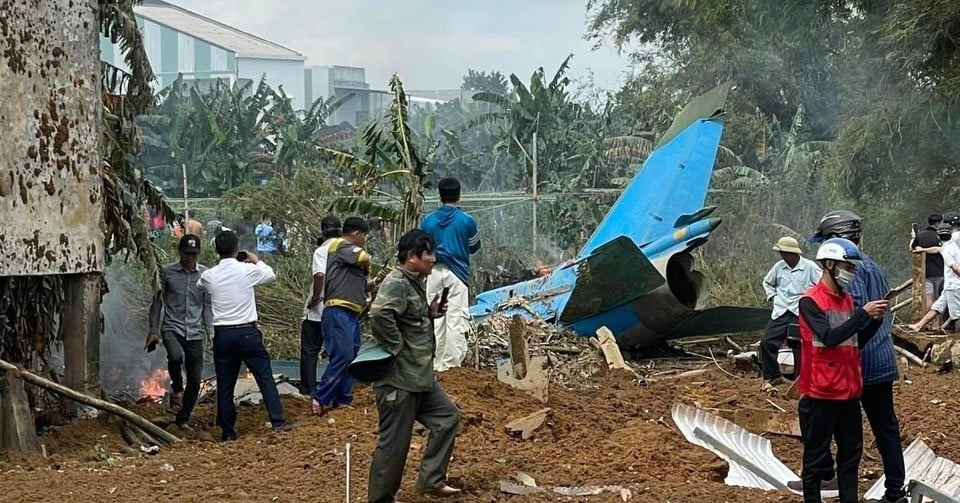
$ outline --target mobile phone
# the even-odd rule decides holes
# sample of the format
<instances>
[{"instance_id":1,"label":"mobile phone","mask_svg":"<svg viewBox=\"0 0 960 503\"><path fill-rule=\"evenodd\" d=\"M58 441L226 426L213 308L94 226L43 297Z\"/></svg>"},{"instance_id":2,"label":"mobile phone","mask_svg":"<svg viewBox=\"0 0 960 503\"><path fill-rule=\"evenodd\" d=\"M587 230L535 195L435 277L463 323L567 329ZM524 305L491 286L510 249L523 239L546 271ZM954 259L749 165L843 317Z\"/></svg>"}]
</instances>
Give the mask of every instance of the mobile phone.
<instances>
[{"instance_id":1,"label":"mobile phone","mask_svg":"<svg viewBox=\"0 0 960 503\"><path fill-rule=\"evenodd\" d=\"M439 304L439 309L442 311L444 307L445 307L447 302L450 289L450 287L445 287L442 292L441 297Z\"/></svg>"},{"instance_id":2,"label":"mobile phone","mask_svg":"<svg viewBox=\"0 0 960 503\"><path fill-rule=\"evenodd\" d=\"M246 251L241 251L237 254L236 259L241 262L245 262L247 260L248 256Z\"/></svg>"},{"instance_id":3,"label":"mobile phone","mask_svg":"<svg viewBox=\"0 0 960 503\"><path fill-rule=\"evenodd\" d=\"M888 293L884 296L883 300L891 301L897 296L897 292L893 291L895 290L891 290L887 292Z\"/></svg>"},{"instance_id":4,"label":"mobile phone","mask_svg":"<svg viewBox=\"0 0 960 503\"><path fill-rule=\"evenodd\" d=\"M155 351L159 341L152 341L147 347L147 352L149 353Z\"/></svg>"}]
</instances>

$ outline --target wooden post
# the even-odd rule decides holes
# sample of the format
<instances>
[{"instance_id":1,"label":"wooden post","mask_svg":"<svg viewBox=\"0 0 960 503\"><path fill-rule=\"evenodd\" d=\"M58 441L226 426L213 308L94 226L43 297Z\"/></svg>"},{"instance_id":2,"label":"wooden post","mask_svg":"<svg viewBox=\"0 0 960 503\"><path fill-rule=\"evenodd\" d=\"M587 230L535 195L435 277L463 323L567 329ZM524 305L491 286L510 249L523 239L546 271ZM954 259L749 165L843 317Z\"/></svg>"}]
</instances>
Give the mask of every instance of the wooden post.
<instances>
[{"instance_id":1,"label":"wooden post","mask_svg":"<svg viewBox=\"0 0 960 503\"><path fill-rule=\"evenodd\" d=\"M522 318L518 315L514 315L509 329L510 337L510 343L509 347L511 358L511 364L514 370L514 374L517 379L523 379L527 376L527 371L530 360L529 352L525 336L525 325Z\"/></svg>"},{"instance_id":2,"label":"wooden post","mask_svg":"<svg viewBox=\"0 0 960 503\"><path fill-rule=\"evenodd\" d=\"M532 235L533 241L532 245L533 259L536 262L538 251L538 220L537 216L538 196L538 168L537 153L538 149L537 142L537 129L532 133Z\"/></svg>"},{"instance_id":3,"label":"wooden post","mask_svg":"<svg viewBox=\"0 0 960 503\"><path fill-rule=\"evenodd\" d=\"M11 449L26 452L37 452L39 448L34 424L34 420L22 381L16 378L9 373L0 371L0 450Z\"/></svg>"},{"instance_id":4,"label":"wooden post","mask_svg":"<svg viewBox=\"0 0 960 503\"><path fill-rule=\"evenodd\" d=\"M912 313L912 321L920 320L925 313L924 291L925 271L925 253L912 253L912 262L913 282L911 299L913 308Z\"/></svg>"},{"instance_id":5,"label":"wooden post","mask_svg":"<svg viewBox=\"0 0 960 503\"><path fill-rule=\"evenodd\" d=\"M186 168L185 163L180 164L182 168L183 188L183 195L184 199L183 203L184 213L184 217L185 219L184 224L186 224L187 214L189 208L188 203L188 191L187 172ZM186 233L186 227L185 230Z\"/></svg>"},{"instance_id":6,"label":"wooden post","mask_svg":"<svg viewBox=\"0 0 960 503\"><path fill-rule=\"evenodd\" d=\"M95 393L99 387L99 355L101 322L100 307L100 274L64 275L64 310L61 322L64 346L65 385L81 393ZM75 404L67 402L68 415L74 412Z\"/></svg>"}]
</instances>

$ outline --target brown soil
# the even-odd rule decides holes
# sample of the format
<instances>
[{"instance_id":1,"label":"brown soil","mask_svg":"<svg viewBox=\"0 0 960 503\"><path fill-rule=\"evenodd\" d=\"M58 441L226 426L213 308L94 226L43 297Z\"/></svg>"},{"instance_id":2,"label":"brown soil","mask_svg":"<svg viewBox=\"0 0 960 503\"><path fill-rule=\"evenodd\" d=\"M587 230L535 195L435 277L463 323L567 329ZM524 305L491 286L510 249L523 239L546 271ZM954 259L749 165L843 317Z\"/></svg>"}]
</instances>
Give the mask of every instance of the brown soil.
<instances>
[{"instance_id":1,"label":"brown soil","mask_svg":"<svg viewBox=\"0 0 960 503\"><path fill-rule=\"evenodd\" d=\"M729 487L722 483L728 466L713 453L687 443L670 420L670 406L679 400L708 407L725 398L733 406L771 409L756 379L730 377L718 371L682 380L662 380L639 385L618 371L596 378L598 390L587 394L551 389L549 406L554 412L533 438L525 441L507 434L503 425L545 406L499 383L490 373L459 369L442 374L441 382L462 411L461 429L449 474L451 482L467 493L456 501L564 501L621 502L613 493L577 498L556 495L514 496L499 492L498 481L525 471L542 486L621 485L633 491L633 502L774 502L799 500L790 494ZM5 453L0 456L0 501L345 501L345 443L351 443L351 501L365 501L367 470L376 439L377 415L368 386L357 390L355 407L338 410L321 419L310 417L308 402L285 398L284 405L289 419L301 422L301 428L283 435L266 431L263 407L241 408L238 442L214 443L213 406L201 405L195 417L205 424L188 434L184 444L147 457L127 447L119 437L117 420L105 417L73 423L40 438L50 457ZM960 373L938 375L910 370L911 384L896 384L896 401L906 445L920 434L940 455L960 461L960 413ZM414 482L426 435L416 430L400 497L405 501L431 501L415 495ZM795 471L799 471L800 443L792 437L771 436L776 454ZM861 492L880 476L879 458L867 432L865 455L861 468ZM162 414L156 405L136 410L148 418ZM797 404L776 395L771 400L789 411Z\"/></svg>"}]
</instances>

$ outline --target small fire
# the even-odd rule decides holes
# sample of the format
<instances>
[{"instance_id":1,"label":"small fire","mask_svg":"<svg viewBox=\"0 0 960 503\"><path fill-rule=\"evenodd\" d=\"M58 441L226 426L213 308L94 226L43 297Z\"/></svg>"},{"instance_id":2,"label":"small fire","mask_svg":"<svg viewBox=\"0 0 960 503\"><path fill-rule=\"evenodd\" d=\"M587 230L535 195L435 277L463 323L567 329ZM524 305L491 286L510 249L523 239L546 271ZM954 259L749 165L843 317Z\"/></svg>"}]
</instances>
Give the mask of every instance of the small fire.
<instances>
[{"instance_id":1,"label":"small fire","mask_svg":"<svg viewBox=\"0 0 960 503\"><path fill-rule=\"evenodd\" d=\"M147 378L142 381L140 385L140 395L141 399L149 399L156 402L161 402L166 392L167 384L170 380L168 369L161 368L156 370Z\"/></svg>"}]
</instances>

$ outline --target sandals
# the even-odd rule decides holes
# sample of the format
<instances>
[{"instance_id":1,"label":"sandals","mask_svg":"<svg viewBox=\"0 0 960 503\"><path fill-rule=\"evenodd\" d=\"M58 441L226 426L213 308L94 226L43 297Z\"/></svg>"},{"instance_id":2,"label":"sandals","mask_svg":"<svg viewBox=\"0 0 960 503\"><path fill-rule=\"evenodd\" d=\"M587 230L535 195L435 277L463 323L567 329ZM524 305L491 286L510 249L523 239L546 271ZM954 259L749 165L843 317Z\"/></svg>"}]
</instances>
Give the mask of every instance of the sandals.
<instances>
[{"instance_id":1,"label":"sandals","mask_svg":"<svg viewBox=\"0 0 960 503\"><path fill-rule=\"evenodd\" d=\"M174 413L179 413L183 406L183 393L181 392L179 393L172 393L170 397L170 401L169 410Z\"/></svg>"},{"instance_id":2,"label":"sandals","mask_svg":"<svg viewBox=\"0 0 960 503\"><path fill-rule=\"evenodd\" d=\"M312 399L311 404L312 414L318 417L322 417L329 410L314 399Z\"/></svg>"}]
</instances>

